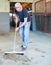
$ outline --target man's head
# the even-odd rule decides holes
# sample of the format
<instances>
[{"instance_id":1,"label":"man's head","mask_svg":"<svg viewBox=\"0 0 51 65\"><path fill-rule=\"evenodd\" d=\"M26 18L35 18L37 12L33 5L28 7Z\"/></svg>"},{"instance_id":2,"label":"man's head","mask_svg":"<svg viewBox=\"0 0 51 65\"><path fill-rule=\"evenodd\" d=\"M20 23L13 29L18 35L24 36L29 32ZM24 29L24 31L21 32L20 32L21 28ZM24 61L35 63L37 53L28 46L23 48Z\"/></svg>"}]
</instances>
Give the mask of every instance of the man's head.
<instances>
[{"instance_id":1,"label":"man's head","mask_svg":"<svg viewBox=\"0 0 51 65\"><path fill-rule=\"evenodd\" d=\"M15 7L18 12L21 12L23 8L22 7L21 3L17 3L16 2Z\"/></svg>"}]
</instances>

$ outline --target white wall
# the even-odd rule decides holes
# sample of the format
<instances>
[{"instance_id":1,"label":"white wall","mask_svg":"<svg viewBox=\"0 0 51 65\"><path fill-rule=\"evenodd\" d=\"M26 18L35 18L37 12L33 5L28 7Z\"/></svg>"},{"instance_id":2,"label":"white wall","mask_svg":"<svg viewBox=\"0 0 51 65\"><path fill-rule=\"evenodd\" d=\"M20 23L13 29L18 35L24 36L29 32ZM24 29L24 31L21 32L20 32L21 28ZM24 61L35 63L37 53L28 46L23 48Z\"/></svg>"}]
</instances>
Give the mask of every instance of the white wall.
<instances>
[{"instance_id":1,"label":"white wall","mask_svg":"<svg viewBox=\"0 0 51 65\"><path fill-rule=\"evenodd\" d=\"M9 1L5 0L0 0L0 12L9 12Z\"/></svg>"}]
</instances>

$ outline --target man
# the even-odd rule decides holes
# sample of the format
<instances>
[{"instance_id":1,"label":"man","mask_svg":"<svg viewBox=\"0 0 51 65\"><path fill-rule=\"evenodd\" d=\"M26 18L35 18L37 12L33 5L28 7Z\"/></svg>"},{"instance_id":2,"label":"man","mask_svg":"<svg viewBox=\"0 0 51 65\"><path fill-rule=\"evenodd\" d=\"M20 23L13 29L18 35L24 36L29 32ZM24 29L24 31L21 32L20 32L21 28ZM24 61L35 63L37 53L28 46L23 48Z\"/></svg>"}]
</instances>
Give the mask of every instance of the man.
<instances>
[{"instance_id":1,"label":"man","mask_svg":"<svg viewBox=\"0 0 51 65\"><path fill-rule=\"evenodd\" d=\"M20 19L20 24L19 24L19 27L16 28L16 31L19 31L20 32L20 36L21 36L23 43L23 45L21 46L22 47L22 50L25 50L27 48L27 45L28 45L29 31L30 30L30 15L28 13L26 9L27 9L22 7L21 3L17 3L15 4L15 14L19 16L19 19ZM17 24L17 19L16 19L16 24ZM17 18L17 17L16 17Z\"/></svg>"}]
</instances>

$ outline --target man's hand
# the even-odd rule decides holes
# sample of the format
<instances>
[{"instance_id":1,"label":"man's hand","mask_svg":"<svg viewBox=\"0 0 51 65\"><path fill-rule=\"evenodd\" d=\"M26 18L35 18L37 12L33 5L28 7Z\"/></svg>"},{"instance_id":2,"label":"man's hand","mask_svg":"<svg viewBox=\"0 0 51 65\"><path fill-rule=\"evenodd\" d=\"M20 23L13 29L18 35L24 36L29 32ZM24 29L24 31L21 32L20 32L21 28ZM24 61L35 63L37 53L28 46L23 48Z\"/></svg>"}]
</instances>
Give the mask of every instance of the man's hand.
<instances>
[{"instance_id":1,"label":"man's hand","mask_svg":"<svg viewBox=\"0 0 51 65\"><path fill-rule=\"evenodd\" d=\"M17 32L18 32L20 28L18 27L14 30Z\"/></svg>"}]
</instances>

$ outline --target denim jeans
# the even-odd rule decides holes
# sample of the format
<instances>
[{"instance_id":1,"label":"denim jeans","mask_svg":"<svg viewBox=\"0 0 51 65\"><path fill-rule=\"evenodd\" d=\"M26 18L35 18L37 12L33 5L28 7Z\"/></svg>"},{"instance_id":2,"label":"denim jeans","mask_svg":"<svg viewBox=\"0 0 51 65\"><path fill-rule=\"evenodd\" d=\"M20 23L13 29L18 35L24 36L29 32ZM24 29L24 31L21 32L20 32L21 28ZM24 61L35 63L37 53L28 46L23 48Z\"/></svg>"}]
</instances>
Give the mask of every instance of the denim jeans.
<instances>
[{"instance_id":1,"label":"denim jeans","mask_svg":"<svg viewBox=\"0 0 51 65\"><path fill-rule=\"evenodd\" d=\"M19 32L23 42L23 47L27 47L28 43L29 36L30 26L30 22L27 22L26 25L21 28L20 28ZM24 22L20 22L20 26L22 23Z\"/></svg>"}]
</instances>

